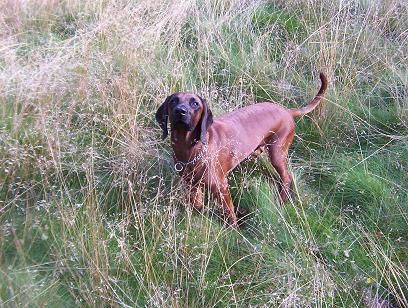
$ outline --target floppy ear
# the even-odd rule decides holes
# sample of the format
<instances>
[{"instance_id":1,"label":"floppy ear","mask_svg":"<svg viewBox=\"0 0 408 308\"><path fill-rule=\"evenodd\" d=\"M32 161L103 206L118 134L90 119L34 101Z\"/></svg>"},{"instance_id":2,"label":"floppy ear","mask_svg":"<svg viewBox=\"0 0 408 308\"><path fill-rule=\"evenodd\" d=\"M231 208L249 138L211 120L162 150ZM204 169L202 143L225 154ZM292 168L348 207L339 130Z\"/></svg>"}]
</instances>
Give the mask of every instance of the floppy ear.
<instances>
[{"instance_id":1,"label":"floppy ear","mask_svg":"<svg viewBox=\"0 0 408 308\"><path fill-rule=\"evenodd\" d=\"M172 97L172 95L169 95L162 104L157 111L155 116L156 120L159 124L162 130L162 139L165 139L168 135L168 130L167 126L168 120L168 106L169 102Z\"/></svg>"},{"instance_id":2,"label":"floppy ear","mask_svg":"<svg viewBox=\"0 0 408 308\"><path fill-rule=\"evenodd\" d=\"M211 125L213 122L213 116L211 111L209 108L206 100L199 96L200 99L203 105L203 110L201 118L201 126L200 139L203 144L207 144L207 140L206 135L208 129Z\"/></svg>"}]
</instances>

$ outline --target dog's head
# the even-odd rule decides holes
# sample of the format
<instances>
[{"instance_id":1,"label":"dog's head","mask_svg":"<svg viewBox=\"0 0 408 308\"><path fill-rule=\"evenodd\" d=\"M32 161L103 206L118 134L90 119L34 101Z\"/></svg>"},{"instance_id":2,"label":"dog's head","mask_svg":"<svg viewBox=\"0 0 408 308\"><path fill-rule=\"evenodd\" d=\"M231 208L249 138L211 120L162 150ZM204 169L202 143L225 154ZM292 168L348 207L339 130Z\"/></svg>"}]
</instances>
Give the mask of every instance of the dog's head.
<instances>
[{"instance_id":1,"label":"dog's head","mask_svg":"<svg viewBox=\"0 0 408 308\"><path fill-rule=\"evenodd\" d=\"M168 96L166 99L156 112L156 119L163 131L163 139L167 137L168 133L167 122L170 121L170 130L181 129L187 131L193 131L197 129L200 139L203 144L207 144L206 133L213 121L212 113L208 106L206 100L195 94L183 92L179 92Z\"/></svg>"}]
</instances>

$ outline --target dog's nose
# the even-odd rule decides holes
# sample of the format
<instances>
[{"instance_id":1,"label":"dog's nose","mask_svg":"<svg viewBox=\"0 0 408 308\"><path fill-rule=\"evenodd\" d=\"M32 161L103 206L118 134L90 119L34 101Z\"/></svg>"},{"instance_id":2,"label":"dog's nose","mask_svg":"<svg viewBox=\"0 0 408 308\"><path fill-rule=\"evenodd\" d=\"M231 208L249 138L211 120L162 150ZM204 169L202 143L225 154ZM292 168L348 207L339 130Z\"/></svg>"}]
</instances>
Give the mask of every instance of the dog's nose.
<instances>
[{"instance_id":1,"label":"dog's nose","mask_svg":"<svg viewBox=\"0 0 408 308\"><path fill-rule=\"evenodd\" d=\"M187 114L187 110L186 107L182 106L180 106L175 109L176 113L177 113L183 116Z\"/></svg>"}]
</instances>

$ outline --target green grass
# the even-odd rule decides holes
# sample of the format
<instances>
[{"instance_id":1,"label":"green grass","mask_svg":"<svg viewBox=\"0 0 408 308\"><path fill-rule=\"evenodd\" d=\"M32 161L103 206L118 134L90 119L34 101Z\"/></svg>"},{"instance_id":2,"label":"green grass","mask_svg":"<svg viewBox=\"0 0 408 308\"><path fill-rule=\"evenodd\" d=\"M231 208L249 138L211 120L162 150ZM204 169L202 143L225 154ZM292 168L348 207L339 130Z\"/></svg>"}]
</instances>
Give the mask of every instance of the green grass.
<instances>
[{"instance_id":1,"label":"green grass","mask_svg":"<svg viewBox=\"0 0 408 308\"><path fill-rule=\"evenodd\" d=\"M127 1L9 2L2 5L0 65L0 280L0 305L5 307L150 306L271 306L363 307L377 304L407 306L408 263L407 84L405 63L407 18L406 9L397 0L384 3L358 2L319 2L201 1ZM218 205L205 199L204 210L199 213L188 208L185 188L173 171L171 150L168 140L162 141L153 115L168 94L177 91L194 91L207 98L215 115L262 100L273 100L289 107L303 106L313 97L319 85L318 71L324 71L331 77L327 99L315 113L297 121L296 139L290 150L290 165L294 180L294 199L282 206L277 203L275 172L266 157L243 163L229 177L231 193L242 221L240 229L234 230L223 225Z\"/></svg>"}]
</instances>

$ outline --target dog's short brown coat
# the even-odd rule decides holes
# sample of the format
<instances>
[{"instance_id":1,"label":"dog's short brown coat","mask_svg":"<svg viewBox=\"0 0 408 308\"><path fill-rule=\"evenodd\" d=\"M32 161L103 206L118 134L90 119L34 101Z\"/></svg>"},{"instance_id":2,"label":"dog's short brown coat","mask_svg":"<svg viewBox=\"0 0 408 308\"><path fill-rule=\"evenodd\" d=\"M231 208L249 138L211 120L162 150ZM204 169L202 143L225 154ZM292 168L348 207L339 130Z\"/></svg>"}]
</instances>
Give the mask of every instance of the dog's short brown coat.
<instances>
[{"instance_id":1,"label":"dog's short brown coat","mask_svg":"<svg viewBox=\"0 0 408 308\"><path fill-rule=\"evenodd\" d=\"M294 118L309 113L320 103L328 84L327 77L321 72L321 88L315 97L304 107L297 109L289 109L274 103L264 102L248 106L214 118L205 99L195 94L184 92L175 93L167 97L156 113L156 119L163 130L163 139L168 135L168 122L170 122L171 130L171 143L174 153L174 158L180 174L190 186L190 193L193 206L198 209L202 208L203 194L203 188L208 187L211 193L221 204L228 221L232 225L237 225L237 220L233 205L228 189L227 174L249 155L258 155L265 149L268 153L270 160L280 177L280 198L282 202L288 200L292 178L288 170L287 163L288 150L293 140L295 129Z\"/></svg>"}]
</instances>

